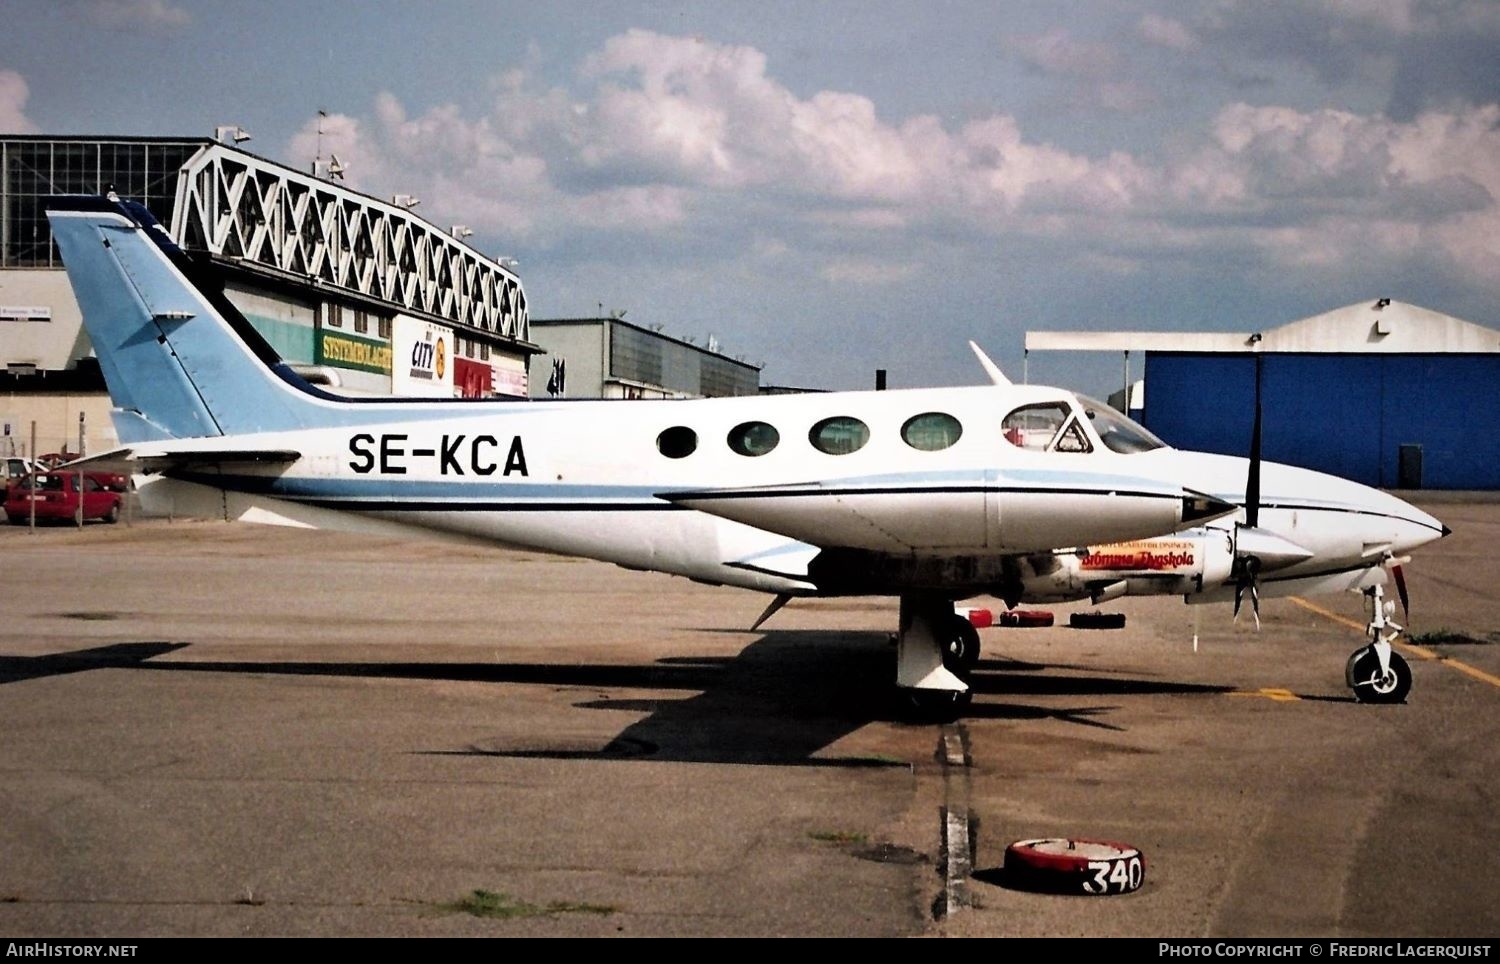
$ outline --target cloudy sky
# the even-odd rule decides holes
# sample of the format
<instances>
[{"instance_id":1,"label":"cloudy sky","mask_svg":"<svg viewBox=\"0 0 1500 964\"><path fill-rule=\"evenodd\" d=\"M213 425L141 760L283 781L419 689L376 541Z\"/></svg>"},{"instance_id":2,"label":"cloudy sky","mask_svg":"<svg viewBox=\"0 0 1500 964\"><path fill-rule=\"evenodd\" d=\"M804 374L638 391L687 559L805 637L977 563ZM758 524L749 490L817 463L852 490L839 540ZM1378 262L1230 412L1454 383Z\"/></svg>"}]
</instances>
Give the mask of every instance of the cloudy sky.
<instances>
[{"instance_id":1,"label":"cloudy sky","mask_svg":"<svg viewBox=\"0 0 1500 964\"><path fill-rule=\"evenodd\" d=\"M1049 329L1256 330L1374 297L1390 297L1500 327L1500 4L1491 0L1115 0L947 2L404 2L129 0L0 0L0 132L207 136L219 123L243 124L257 154L305 168L316 152L317 110L327 110L322 146L348 164L351 185L376 195L413 194L435 224L469 224L481 250L518 258L534 317L593 315L602 306L766 363L766 383L863 388L885 366L895 387L981 381L965 342L973 337L1018 375L1024 331ZM1104 393L1120 383L1118 357L1047 355L1031 359L1031 378Z\"/></svg>"}]
</instances>

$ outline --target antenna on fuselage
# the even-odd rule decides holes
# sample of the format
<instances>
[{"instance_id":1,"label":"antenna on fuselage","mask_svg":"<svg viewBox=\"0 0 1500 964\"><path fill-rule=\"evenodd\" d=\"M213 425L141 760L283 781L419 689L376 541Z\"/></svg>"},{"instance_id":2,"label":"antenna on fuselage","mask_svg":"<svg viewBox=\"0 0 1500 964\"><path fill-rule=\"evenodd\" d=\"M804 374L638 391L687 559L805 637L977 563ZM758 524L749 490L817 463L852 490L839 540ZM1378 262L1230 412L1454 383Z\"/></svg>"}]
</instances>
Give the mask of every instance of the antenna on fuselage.
<instances>
[{"instance_id":1,"label":"antenna on fuselage","mask_svg":"<svg viewBox=\"0 0 1500 964\"><path fill-rule=\"evenodd\" d=\"M971 339L968 343L971 349L975 354L993 384L999 386L1008 386L1012 384L1003 372L983 350Z\"/></svg>"}]
</instances>

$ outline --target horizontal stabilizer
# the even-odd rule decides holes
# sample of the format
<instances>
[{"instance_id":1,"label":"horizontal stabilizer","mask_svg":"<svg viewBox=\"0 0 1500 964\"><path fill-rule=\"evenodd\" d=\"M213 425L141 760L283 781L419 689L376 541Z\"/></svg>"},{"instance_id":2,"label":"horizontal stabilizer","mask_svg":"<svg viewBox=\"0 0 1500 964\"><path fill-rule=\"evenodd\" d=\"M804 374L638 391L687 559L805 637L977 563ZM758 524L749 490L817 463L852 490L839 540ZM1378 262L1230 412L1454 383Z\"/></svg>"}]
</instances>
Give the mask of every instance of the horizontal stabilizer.
<instances>
[{"instance_id":1,"label":"horizontal stabilizer","mask_svg":"<svg viewBox=\"0 0 1500 964\"><path fill-rule=\"evenodd\" d=\"M272 465L293 463L302 456L298 451L282 449L227 448L193 445L191 440L181 440L169 445L153 444L120 448L73 461L60 468L65 470L110 471L132 474L158 474L180 469L230 465ZM222 439L205 439L201 441L222 441Z\"/></svg>"}]
</instances>

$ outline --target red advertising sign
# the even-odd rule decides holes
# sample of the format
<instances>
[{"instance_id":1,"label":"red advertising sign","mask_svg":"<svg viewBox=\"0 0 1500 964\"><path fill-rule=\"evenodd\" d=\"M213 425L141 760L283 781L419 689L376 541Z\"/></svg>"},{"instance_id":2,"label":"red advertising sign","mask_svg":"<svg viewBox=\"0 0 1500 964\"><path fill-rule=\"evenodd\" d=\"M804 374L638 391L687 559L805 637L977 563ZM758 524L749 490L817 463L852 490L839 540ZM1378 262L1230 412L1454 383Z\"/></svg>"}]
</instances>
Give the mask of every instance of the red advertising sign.
<instances>
[{"instance_id":1,"label":"red advertising sign","mask_svg":"<svg viewBox=\"0 0 1500 964\"><path fill-rule=\"evenodd\" d=\"M1111 570L1165 572L1192 570L1195 566L1197 545L1192 541L1176 539L1151 539L1091 547L1080 558L1081 569L1090 571Z\"/></svg>"}]
</instances>

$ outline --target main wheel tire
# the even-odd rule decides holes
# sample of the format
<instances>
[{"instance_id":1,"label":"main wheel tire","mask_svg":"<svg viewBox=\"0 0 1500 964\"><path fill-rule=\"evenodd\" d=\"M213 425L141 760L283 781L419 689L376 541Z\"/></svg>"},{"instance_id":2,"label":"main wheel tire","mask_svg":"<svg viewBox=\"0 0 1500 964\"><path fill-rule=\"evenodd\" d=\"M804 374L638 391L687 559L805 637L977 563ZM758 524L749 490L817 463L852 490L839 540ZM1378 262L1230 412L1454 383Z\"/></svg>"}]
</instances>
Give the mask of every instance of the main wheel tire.
<instances>
[{"instance_id":1,"label":"main wheel tire","mask_svg":"<svg viewBox=\"0 0 1500 964\"><path fill-rule=\"evenodd\" d=\"M119 503L114 503L103 517L103 521L108 524L116 524L120 518L120 512Z\"/></svg>"},{"instance_id":2,"label":"main wheel tire","mask_svg":"<svg viewBox=\"0 0 1500 964\"><path fill-rule=\"evenodd\" d=\"M1071 628L1084 629L1122 629L1127 621L1124 613L1079 612L1070 615L1069 624Z\"/></svg>"},{"instance_id":3,"label":"main wheel tire","mask_svg":"<svg viewBox=\"0 0 1500 964\"><path fill-rule=\"evenodd\" d=\"M980 639L977 631L967 618L955 615L946 627L942 646L944 667L961 678L966 679L971 674L979 659L981 647Z\"/></svg>"},{"instance_id":4,"label":"main wheel tire","mask_svg":"<svg viewBox=\"0 0 1500 964\"><path fill-rule=\"evenodd\" d=\"M1007 884L1021 889L1097 896L1128 893L1139 889L1144 882L1145 860L1138 849L1124 844L1102 841L1058 838L1016 841L1006 848L1003 867Z\"/></svg>"},{"instance_id":5,"label":"main wheel tire","mask_svg":"<svg viewBox=\"0 0 1500 964\"><path fill-rule=\"evenodd\" d=\"M909 717L915 722L924 723L949 723L957 719L969 706L972 700L971 692L942 690L911 689L903 691Z\"/></svg>"},{"instance_id":6,"label":"main wheel tire","mask_svg":"<svg viewBox=\"0 0 1500 964\"><path fill-rule=\"evenodd\" d=\"M1355 653L1346 670L1355 696L1360 702L1376 704L1395 704L1404 702L1412 686L1412 675L1409 664L1399 653L1390 653L1389 674L1381 675L1378 657L1372 648L1367 646Z\"/></svg>"}]
</instances>

